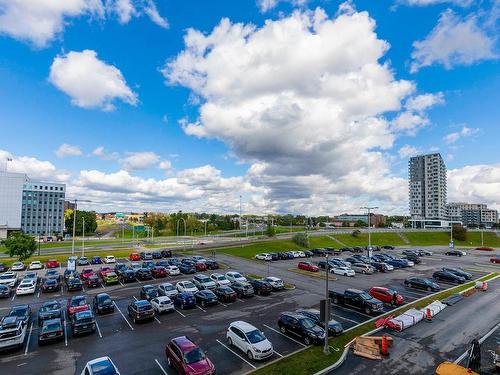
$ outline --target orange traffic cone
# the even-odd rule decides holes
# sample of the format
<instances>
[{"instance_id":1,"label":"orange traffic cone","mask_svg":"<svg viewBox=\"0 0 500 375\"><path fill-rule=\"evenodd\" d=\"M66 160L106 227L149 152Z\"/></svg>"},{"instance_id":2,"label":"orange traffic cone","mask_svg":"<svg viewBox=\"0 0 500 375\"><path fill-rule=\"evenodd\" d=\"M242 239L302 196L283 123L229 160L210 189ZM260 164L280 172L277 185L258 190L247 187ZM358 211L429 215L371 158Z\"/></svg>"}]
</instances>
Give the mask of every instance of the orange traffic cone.
<instances>
[{"instance_id":1,"label":"orange traffic cone","mask_svg":"<svg viewBox=\"0 0 500 375\"><path fill-rule=\"evenodd\" d=\"M432 321L432 314L430 308L427 308L426 311L426 320L430 322Z\"/></svg>"},{"instance_id":2,"label":"orange traffic cone","mask_svg":"<svg viewBox=\"0 0 500 375\"><path fill-rule=\"evenodd\" d=\"M382 337L381 351L381 355L385 355L385 356L389 355L388 348L388 342L387 337L388 336L384 335Z\"/></svg>"}]
</instances>

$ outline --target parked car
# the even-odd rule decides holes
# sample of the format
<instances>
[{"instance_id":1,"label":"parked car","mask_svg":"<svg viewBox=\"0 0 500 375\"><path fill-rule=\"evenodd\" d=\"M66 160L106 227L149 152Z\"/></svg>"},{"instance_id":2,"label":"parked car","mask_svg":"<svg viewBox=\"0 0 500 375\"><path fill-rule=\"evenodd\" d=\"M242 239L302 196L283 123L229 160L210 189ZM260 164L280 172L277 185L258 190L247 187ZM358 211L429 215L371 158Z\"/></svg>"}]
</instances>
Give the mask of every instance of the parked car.
<instances>
[{"instance_id":1,"label":"parked car","mask_svg":"<svg viewBox=\"0 0 500 375\"><path fill-rule=\"evenodd\" d=\"M466 281L465 277L459 276L453 273L446 271L441 270L433 273L433 277L435 280L442 281L452 282L455 283L462 284Z\"/></svg>"},{"instance_id":2,"label":"parked car","mask_svg":"<svg viewBox=\"0 0 500 375\"><path fill-rule=\"evenodd\" d=\"M381 246L382 249L387 250L394 250L395 248L394 246L390 245L385 245Z\"/></svg>"},{"instance_id":3,"label":"parked car","mask_svg":"<svg viewBox=\"0 0 500 375\"><path fill-rule=\"evenodd\" d=\"M355 289L346 289L343 293L330 290L329 292L329 296L333 303L333 304L347 306L364 312L369 315L378 313L383 311L383 303L366 292L361 290Z\"/></svg>"},{"instance_id":4,"label":"parked car","mask_svg":"<svg viewBox=\"0 0 500 375\"><path fill-rule=\"evenodd\" d=\"M207 276L203 274L195 274L192 280L194 284L199 290L208 289L212 290L216 288L216 283Z\"/></svg>"},{"instance_id":5,"label":"parked car","mask_svg":"<svg viewBox=\"0 0 500 375\"><path fill-rule=\"evenodd\" d=\"M346 276L351 277L355 276L355 271L349 267L333 266L330 270L331 273Z\"/></svg>"},{"instance_id":6,"label":"parked car","mask_svg":"<svg viewBox=\"0 0 500 375\"><path fill-rule=\"evenodd\" d=\"M248 280L238 272L232 271L228 271L230 272L226 272L225 276L231 283L240 282L245 282Z\"/></svg>"},{"instance_id":7,"label":"parked car","mask_svg":"<svg viewBox=\"0 0 500 375\"><path fill-rule=\"evenodd\" d=\"M5 266L5 264L0 262L0 272L4 272L8 270L8 268L9 267Z\"/></svg>"},{"instance_id":8,"label":"parked car","mask_svg":"<svg viewBox=\"0 0 500 375\"><path fill-rule=\"evenodd\" d=\"M46 268L59 268L60 266L59 262L55 259L49 259L46 264Z\"/></svg>"},{"instance_id":9,"label":"parked car","mask_svg":"<svg viewBox=\"0 0 500 375\"><path fill-rule=\"evenodd\" d=\"M212 270L219 269L220 267L217 261L216 261L212 259L207 259L205 263L206 267L208 270Z\"/></svg>"},{"instance_id":10,"label":"parked car","mask_svg":"<svg viewBox=\"0 0 500 375\"><path fill-rule=\"evenodd\" d=\"M101 286L101 284L100 280L97 275L94 274L94 275L88 277L85 281L85 286L88 288L93 288Z\"/></svg>"},{"instance_id":11,"label":"parked car","mask_svg":"<svg viewBox=\"0 0 500 375\"><path fill-rule=\"evenodd\" d=\"M152 306L150 302L146 300L138 300L136 301L132 301L128 306L128 314L132 319L134 323L146 320L153 320L155 316L155 313Z\"/></svg>"},{"instance_id":12,"label":"parked car","mask_svg":"<svg viewBox=\"0 0 500 375\"><path fill-rule=\"evenodd\" d=\"M140 269L142 268L140 263L136 262L131 262L129 266L129 269L133 270L135 272Z\"/></svg>"},{"instance_id":13,"label":"parked car","mask_svg":"<svg viewBox=\"0 0 500 375\"><path fill-rule=\"evenodd\" d=\"M58 301L54 300L52 301L47 301L40 307L38 311L38 315L37 319L39 328L43 323L44 321L59 318L59 319L63 318L63 314L62 305Z\"/></svg>"},{"instance_id":14,"label":"parked car","mask_svg":"<svg viewBox=\"0 0 500 375\"><path fill-rule=\"evenodd\" d=\"M91 264L102 264L102 260L101 260L100 256L93 256L91 262Z\"/></svg>"},{"instance_id":15,"label":"parked car","mask_svg":"<svg viewBox=\"0 0 500 375\"><path fill-rule=\"evenodd\" d=\"M21 271L25 270L26 267L24 263L22 262L13 262L11 266L11 271Z\"/></svg>"},{"instance_id":16,"label":"parked car","mask_svg":"<svg viewBox=\"0 0 500 375\"><path fill-rule=\"evenodd\" d=\"M173 257L167 260L167 262L171 265L179 266L182 262L177 258Z\"/></svg>"},{"instance_id":17,"label":"parked car","mask_svg":"<svg viewBox=\"0 0 500 375\"><path fill-rule=\"evenodd\" d=\"M77 261L77 265L81 266L88 265L89 265L89 261L87 257L83 256L79 257Z\"/></svg>"},{"instance_id":18,"label":"parked car","mask_svg":"<svg viewBox=\"0 0 500 375\"><path fill-rule=\"evenodd\" d=\"M194 297L195 297L197 303L201 305L203 307L211 305L215 305L219 303L217 296L210 290L201 290L199 291L194 293Z\"/></svg>"},{"instance_id":19,"label":"parked car","mask_svg":"<svg viewBox=\"0 0 500 375\"><path fill-rule=\"evenodd\" d=\"M500 255L496 255L495 257L491 257L490 260L490 262L496 264L500 263Z\"/></svg>"},{"instance_id":20,"label":"parked car","mask_svg":"<svg viewBox=\"0 0 500 375\"><path fill-rule=\"evenodd\" d=\"M254 294L254 290L252 286L246 281L244 282L236 282L232 283L231 288L237 293L237 297L241 299L241 298L246 297L252 297Z\"/></svg>"},{"instance_id":21,"label":"parked car","mask_svg":"<svg viewBox=\"0 0 500 375\"><path fill-rule=\"evenodd\" d=\"M47 279L44 279L41 286L41 291L44 293L60 291L60 284L54 279L49 279L51 278Z\"/></svg>"},{"instance_id":22,"label":"parked car","mask_svg":"<svg viewBox=\"0 0 500 375\"><path fill-rule=\"evenodd\" d=\"M226 338L229 346L234 346L246 354L249 360L260 360L268 358L274 354L274 350L272 344L266 337L263 332L258 329L254 326L244 321L235 321L230 324L226 333Z\"/></svg>"},{"instance_id":23,"label":"parked car","mask_svg":"<svg viewBox=\"0 0 500 375\"><path fill-rule=\"evenodd\" d=\"M272 260L272 256L268 253L262 253L255 255L255 259L259 260L270 261Z\"/></svg>"},{"instance_id":24,"label":"parked car","mask_svg":"<svg viewBox=\"0 0 500 375\"><path fill-rule=\"evenodd\" d=\"M304 270L312 272L318 272L319 270L318 266L315 265L311 262L299 262L298 265L298 269Z\"/></svg>"},{"instance_id":25,"label":"parked car","mask_svg":"<svg viewBox=\"0 0 500 375\"><path fill-rule=\"evenodd\" d=\"M443 267L442 270L448 272L449 272L458 276L460 276L467 280L471 280L473 276L472 275L472 274L467 272L460 268L456 267L453 268L449 267Z\"/></svg>"},{"instance_id":26,"label":"parked car","mask_svg":"<svg viewBox=\"0 0 500 375\"><path fill-rule=\"evenodd\" d=\"M324 321L321 318L320 310L314 309L300 309L296 311L296 312L309 318L322 328L324 329L325 327ZM339 335L343 333L343 326L337 320L331 319L328 323L328 330L330 334L335 335Z\"/></svg>"},{"instance_id":27,"label":"parked car","mask_svg":"<svg viewBox=\"0 0 500 375\"><path fill-rule=\"evenodd\" d=\"M173 300L174 304L174 306L179 307L183 310L189 308L194 308L196 305L196 300L192 292L181 292L175 296Z\"/></svg>"},{"instance_id":28,"label":"parked car","mask_svg":"<svg viewBox=\"0 0 500 375\"><path fill-rule=\"evenodd\" d=\"M264 281L269 283L274 291L283 290L284 288L284 282L280 279L276 277L270 276L267 277L263 279Z\"/></svg>"},{"instance_id":29,"label":"parked car","mask_svg":"<svg viewBox=\"0 0 500 375\"><path fill-rule=\"evenodd\" d=\"M162 257L161 252L157 251L153 251L155 252L152 252L152 258L155 259L161 259Z\"/></svg>"},{"instance_id":30,"label":"parked car","mask_svg":"<svg viewBox=\"0 0 500 375\"><path fill-rule=\"evenodd\" d=\"M91 276L96 275L96 274L92 268L85 268L81 270L80 276L82 280L86 280L87 278Z\"/></svg>"},{"instance_id":31,"label":"parked car","mask_svg":"<svg viewBox=\"0 0 500 375\"><path fill-rule=\"evenodd\" d=\"M167 272L165 267L161 266L156 266L151 269L152 276L155 278L163 278L167 276Z\"/></svg>"},{"instance_id":32,"label":"parked car","mask_svg":"<svg viewBox=\"0 0 500 375\"><path fill-rule=\"evenodd\" d=\"M31 307L27 304L19 304L17 305L12 306L7 316L12 317L16 317L16 319L21 320L24 324L28 324L31 319L32 315Z\"/></svg>"},{"instance_id":33,"label":"parked car","mask_svg":"<svg viewBox=\"0 0 500 375\"><path fill-rule=\"evenodd\" d=\"M385 272L392 271L394 270L394 266L391 265L384 262L380 262L374 261L370 264L376 271L381 272Z\"/></svg>"},{"instance_id":34,"label":"parked car","mask_svg":"<svg viewBox=\"0 0 500 375\"><path fill-rule=\"evenodd\" d=\"M153 258L152 252L141 252L140 255L140 259L143 260L152 260Z\"/></svg>"},{"instance_id":35,"label":"parked car","mask_svg":"<svg viewBox=\"0 0 500 375\"><path fill-rule=\"evenodd\" d=\"M464 255L462 251L456 250L447 250L449 251L445 252L445 255L451 256L455 256L462 257Z\"/></svg>"},{"instance_id":36,"label":"parked car","mask_svg":"<svg viewBox=\"0 0 500 375\"><path fill-rule=\"evenodd\" d=\"M166 267L165 268L165 269L168 275L173 276L180 275L181 271L180 271L179 267L178 267L174 265L170 265Z\"/></svg>"},{"instance_id":37,"label":"parked car","mask_svg":"<svg viewBox=\"0 0 500 375\"><path fill-rule=\"evenodd\" d=\"M404 281L404 285L408 287L410 287L422 289L429 291L434 291L436 292L440 290L440 286L436 283L426 278L416 277L409 277Z\"/></svg>"},{"instance_id":38,"label":"parked car","mask_svg":"<svg viewBox=\"0 0 500 375\"><path fill-rule=\"evenodd\" d=\"M417 255L417 254L416 250L408 249L404 249L402 252L403 255L414 254L412 255Z\"/></svg>"},{"instance_id":39,"label":"parked car","mask_svg":"<svg viewBox=\"0 0 500 375\"><path fill-rule=\"evenodd\" d=\"M210 275L210 279L218 286L230 285L231 283L225 276L225 275L217 273L214 273Z\"/></svg>"},{"instance_id":40,"label":"parked car","mask_svg":"<svg viewBox=\"0 0 500 375\"><path fill-rule=\"evenodd\" d=\"M415 264L419 264L421 263L421 259L420 258L417 254L413 253L410 253L406 255L401 259L405 259L409 261L408 263L412 262Z\"/></svg>"},{"instance_id":41,"label":"parked car","mask_svg":"<svg viewBox=\"0 0 500 375\"><path fill-rule=\"evenodd\" d=\"M353 270L357 273L368 274L372 274L375 272L375 268L372 266L365 263L354 263L352 264L351 265L351 269Z\"/></svg>"},{"instance_id":42,"label":"parked car","mask_svg":"<svg viewBox=\"0 0 500 375\"><path fill-rule=\"evenodd\" d=\"M99 375L103 374L110 375L120 375L118 369L109 357L105 356L89 361L80 375Z\"/></svg>"},{"instance_id":43,"label":"parked car","mask_svg":"<svg viewBox=\"0 0 500 375\"><path fill-rule=\"evenodd\" d=\"M172 251L167 249L164 249L160 251L162 257L164 258L168 258L172 257Z\"/></svg>"},{"instance_id":44,"label":"parked car","mask_svg":"<svg viewBox=\"0 0 500 375\"><path fill-rule=\"evenodd\" d=\"M34 294L36 291L36 282L32 280L23 280L17 287L16 291L16 295L21 295Z\"/></svg>"},{"instance_id":45,"label":"parked car","mask_svg":"<svg viewBox=\"0 0 500 375\"><path fill-rule=\"evenodd\" d=\"M253 287L255 294L262 295L270 295L273 289L273 288L270 283L267 282L261 279L249 278L248 279L248 283Z\"/></svg>"},{"instance_id":46,"label":"parked car","mask_svg":"<svg viewBox=\"0 0 500 375\"><path fill-rule=\"evenodd\" d=\"M291 312L283 312L278 321L278 325L280 330L284 335L289 333L298 338L306 345L323 343L325 337L325 333L324 329L320 327L311 319L303 315Z\"/></svg>"},{"instance_id":47,"label":"parked car","mask_svg":"<svg viewBox=\"0 0 500 375\"><path fill-rule=\"evenodd\" d=\"M2 285L6 285L12 288L14 288L16 286L18 279L17 273L9 271L1 274L0 275L0 284Z\"/></svg>"},{"instance_id":48,"label":"parked car","mask_svg":"<svg viewBox=\"0 0 500 375\"><path fill-rule=\"evenodd\" d=\"M72 316L75 313L81 311L90 310L90 306L87 304L85 296L73 296L67 300L67 312L68 316Z\"/></svg>"},{"instance_id":49,"label":"parked car","mask_svg":"<svg viewBox=\"0 0 500 375\"><path fill-rule=\"evenodd\" d=\"M284 252L279 252L278 255L278 259L281 260L286 260L288 259L288 255Z\"/></svg>"},{"instance_id":50,"label":"parked car","mask_svg":"<svg viewBox=\"0 0 500 375\"><path fill-rule=\"evenodd\" d=\"M72 278L69 278L65 281L67 290L70 291L79 291L83 290L83 285L80 279L75 277L70 277Z\"/></svg>"},{"instance_id":51,"label":"parked car","mask_svg":"<svg viewBox=\"0 0 500 375\"><path fill-rule=\"evenodd\" d=\"M176 296L179 293L172 283L163 283L158 286L158 292L159 296L166 296L170 298L172 298Z\"/></svg>"},{"instance_id":52,"label":"parked car","mask_svg":"<svg viewBox=\"0 0 500 375\"><path fill-rule=\"evenodd\" d=\"M235 301L237 297L237 293L229 286L225 285L221 286L218 286L214 291L215 294L220 301L225 302L233 302Z\"/></svg>"},{"instance_id":53,"label":"parked car","mask_svg":"<svg viewBox=\"0 0 500 375\"><path fill-rule=\"evenodd\" d=\"M168 366L175 369L179 374L192 375L215 375L216 371L214 364L210 361L206 355L206 352L199 347L194 341L185 336L182 336L171 339L166 346L165 351Z\"/></svg>"},{"instance_id":54,"label":"parked car","mask_svg":"<svg viewBox=\"0 0 500 375\"><path fill-rule=\"evenodd\" d=\"M11 296L11 291L10 287L6 285L0 284L0 298L10 298Z\"/></svg>"},{"instance_id":55,"label":"parked car","mask_svg":"<svg viewBox=\"0 0 500 375\"><path fill-rule=\"evenodd\" d=\"M389 259L384 262L396 268L404 268L409 267L409 264L407 260L403 259Z\"/></svg>"},{"instance_id":56,"label":"parked car","mask_svg":"<svg viewBox=\"0 0 500 375\"><path fill-rule=\"evenodd\" d=\"M159 297L152 298L150 301L156 314L162 314L162 313L174 311L174 306L173 302L169 297L165 296L157 296Z\"/></svg>"},{"instance_id":57,"label":"parked car","mask_svg":"<svg viewBox=\"0 0 500 375\"><path fill-rule=\"evenodd\" d=\"M103 282L106 286L116 284L120 283L119 282L118 275L113 271L112 271L104 274L102 278Z\"/></svg>"},{"instance_id":58,"label":"parked car","mask_svg":"<svg viewBox=\"0 0 500 375\"><path fill-rule=\"evenodd\" d=\"M153 297L154 298L158 297L158 290L156 286L150 285L145 285L141 288L140 293L140 297L141 299L150 301Z\"/></svg>"},{"instance_id":59,"label":"parked car","mask_svg":"<svg viewBox=\"0 0 500 375\"><path fill-rule=\"evenodd\" d=\"M390 304L395 306L399 306L404 304L404 298L401 294L394 290L384 287L373 286L368 292L371 296L385 303Z\"/></svg>"},{"instance_id":60,"label":"parked car","mask_svg":"<svg viewBox=\"0 0 500 375\"><path fill-rule=\"evenodd\" d=\"M200 261L196 261L194 265L196 272L199 272L206 271L208 268L205 262Z\"/></svg>"},{"instance_id":61,"label":"parked car","mask_svg":"<svg viewBox=\"0 0 500 375\"><path fill-rule=\"evenodd\" d=\"M142 281L143 280L148 280L153 279L153 277L150 269L144 268L139 268L135 273L137 279Z\"/></svg>"},{"instance_id":62,"label":"parked car","mask_svg":"<svg viewBox=\"0 0 500 375\"><path fill-rule=\"evenodd\" d=\"M180 293L183 292L191 292L193 293L198 291L199 290L192 281L181 281L176 284L176 288Z\"/></svg>"},{"instance_id":63,"label":"parked car","mask_svg":"<svg viewBox=\"0 0 500 375\"><path fill-rule=\"evenodd\" d=\"M136 280L136 276L134 271L129 269L128 269L124 271L119 275L119 281L124 284L125 283L135 282Z\"/></svg>"},{"instance_id":64,"label":"parked car","mask_svg":"<svg viewBox=\"0 0 500 375\"><path fill-rule=\"evenodd\" d=\"M115 307L112 300L108 294L106 293L100 293L96 295L95 295L93 299L92 306L92 310L97 314L111 313L115 311Z\"/></svg>"},{"instance_id":65,"label":"parked car","mask_svg":"<svg viewBox=\"0 0 500 375\"><path fill-rule=\"evenodd\" d=\"M141 258L139 254L134 252L129 255L129 260L132 261L139 261Z\"/></svg>"},{"instance_id":66,"label":"parked car","mask_svg":"<svg viewBox=\"0 0 500 375\"><path fill-rule=\"evenodd\" d=\"M71 318L71 326L72 332L74 336L79 335L86 333L95 333L96 329L96 323L95 318L91 310L87 310L85 311L76 312Z\"/></svg>"},{"instance_id":67,"label":"parked car","mask_svg":"<svg viewBox=\"0 0 500 375\"><path fill-rule=\"evenodd\" d=\"M181 263L178 267L181 273L186 274L193 274L197 272L195 267L193 264Z\"/></svg>"},{"instance_id":68,"label":"parked car","mask_svg":"<svg viewBox=\"0 0 500 375\"><path fill-rule=\"evenodd\" d=\"M78 271L69 269L65 269L63 276L65 281L70 278L80 278L80 273L79 275Z\"/></svg>"},{"instance_id":69,"label":"parked car","mask_svg":"<svg viewBox=\"0 0 500 375\"><path fill-rule=\"evenodd\" d=\"M150 260L147 260L142 262L142 268L146 268L151 270L156 266L154 261Z\"/></svg>"},{"instance_id":70,"label":"parked car","mask_svg":"<svg viewBox=\"0 0 500 375\"><path fill-rule=\"evenodd\" d=\"M114 268L114 272L119 276L128 269L127 265L123 263L116 263L115 267Z\"/></svg>"},{"instance_id":71,"label":"parked car","mask_svg":"<svg viewBox=\"0 0 500 375\"><path fill-rule=\"evenodd\" d=\"M39 261L34 261L30 262L28 269L31 270L38 270L43 269L43 264Z\"/></svg>"},{"instance_id":72,"label":"parked car","mask_svg":"<svg viewBox=\"0 0 500 375\"><path fill-rule=\"evenodd\" d=\"M51 342L60 341L64 339L64 329L63 324L61 318L50 319L44 320L41 326L38 337L38 342L39 346Z\"/></svg>"}]
</instances>

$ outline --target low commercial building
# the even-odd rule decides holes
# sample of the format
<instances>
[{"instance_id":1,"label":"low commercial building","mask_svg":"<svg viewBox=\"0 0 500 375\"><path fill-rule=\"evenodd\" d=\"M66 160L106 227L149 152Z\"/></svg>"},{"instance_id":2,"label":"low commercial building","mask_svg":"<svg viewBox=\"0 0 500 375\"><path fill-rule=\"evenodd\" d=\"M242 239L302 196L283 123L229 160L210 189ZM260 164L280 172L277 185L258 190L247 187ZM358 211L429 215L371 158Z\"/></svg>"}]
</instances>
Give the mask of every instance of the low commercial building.
<instances>
[{"instance_id":1,"label":"low commercial building","mask_svg":"<svg viewBox=\"0 0 500 375\"><path fill-rule=\"evenodd\" d=\"M362 222L368 226L368 214L350 214L344 213L333 218L332 223L335 226L341 227L342 226L349 226L353 227L360 222ZM386 222L386 217L385 215L370 213L370 226L375 227L385 226Z\"/></svg>"}]
</instances>

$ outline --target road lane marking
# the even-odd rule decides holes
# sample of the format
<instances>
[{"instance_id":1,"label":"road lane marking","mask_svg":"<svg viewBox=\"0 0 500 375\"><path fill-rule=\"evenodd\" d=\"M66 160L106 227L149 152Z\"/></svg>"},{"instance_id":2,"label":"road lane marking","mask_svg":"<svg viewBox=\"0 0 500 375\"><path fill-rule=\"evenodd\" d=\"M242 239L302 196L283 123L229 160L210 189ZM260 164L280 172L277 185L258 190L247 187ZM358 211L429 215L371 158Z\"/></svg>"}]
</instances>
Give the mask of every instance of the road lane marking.
<instances>
[{"instance_id":1,"label":"road lane marking","mask_svg":"<svg viewBox=\"0 0 500 375\"><path fill-rule=\"evenodd\" d=\"M197 305L195 305L197 308L204 312L206 312L206 310L205 310L199 306Z\"/></svg>"},{"instance_id":2,"label":"road lane marking","mask_svg":"<svg viewBox=\"0 0 500 375\"><path fill-rule=\"evenodd\" d=\"M279 357L283 358L283 355L278 352L274 350L274 353L278 355Z\"/></svg>"},{"instance_id":3,"label":"road lane marking","mask_svg":"<svg viewBox=\"0 0 500 375\"><path fill-rule=\"evenodd\" d=\"M31 322L28 338L25 350L25 353L23 354L27 355L27 354L29 347L30 340L32 332L33 326L33 322Z\"/></svg>"},{"instance_id":4,"label":"road lane marking","mask_svg":"<svg viewBox=\"0 0 500 375\"><path fill-rule=\"evenodd\" d=\"M126 318L117 305L113 300L113 303L123 318L129 326L133 332L134 328Z\"/></svg>"},{"instance_id":5,"label":"road lane marking","mask_svg":"<svg viewBox=\"0 0 500 375\"><path fill-rule=\"evenodd\" d=\"M124 285L120 280L119 282L123 287Z\"/></svg>"},{"instance_id":6,"label":"road lane marking","mask_svg":"<svg viewBox=\"0 0 500 375\"><path fill-rule=\"evenodd\" d=\"M137 301L139 300L134 296L133 297L135 301Z\"/></svg>"},{"instance_id":7,"label":"road lane marking","mask_svg":"<svg viewBox=\"0 0 500 375\"><path fill-rule=\"evenodd\" d=\"M168 373L166 371L157 359L155 359L156 364L159 366L163 373L163 374L168 375Z\"/></svg>"},{"instance_id":8,"label":"road lane marking","mask_svg":"<svg viewBox=\"0 0 500 375\"><path fill-rule=\"evenodd\" d=\"M229 306L221 302L219 302L219 304L225 306L223 307L227 307Z\"/></svg>"},{"instance_id":9,"label":"road lane marking","mask_svg":"<svg viewBox=\"0 0 500 375\"><path fill-rule=\"evenodd\" d=\"M95 322L98 333L100 337L101 339L102 337L102 336L99 326L97 322L97 320L96 318Z\"/></svg>"},{"instance_id":10,"label":"road lane marking","mask_svg":"<svg viewBox=\"0 0 500 375\"><path fill-rule=\"evenodd\" d=\"M256 366L255 366L248 361L244 358L231 349L220 341L220 340L217 339L216 341L225 348L239 358L250 366L254 369L256 369Z\"/></svg>"},{"instance_id":11,"label":"road lane marking","mask_svg":"<svg viewBox=\"0 0 500 375\"><path fill-rule=\"evenodd\" d=\"M269 329L287 338L304 347L308 346L290 337L275 329L265 324L262 325Z\"/></svg>"},{"instance_id":12,"label":"road lane marking","mask_svg":"<svg viewBox=\"0 0 500 375\"><path fill-rule=\"evenodd\" d=\"M40 289L39 289L37 294L37 298L41 297L40 296Z\"/></svg>"},{"instance_id":13,"label":"road lane marking","mask_svg":"<svg viewBox=\"0 0 500 375\"><path fill-rule=\"evenodd\" d=\"M174 308L175 311L181 315L181 316L186 317L186 315L185 315L178 310Z\"/></svg>"},{"instance_id":14,"label":"road lane marking","mask_svg":"<svg viewBox=\"0 0 500 375\"><path fill-rule=\"evenodd\" d=\"M154 318L160 325L161 323L161 322L155 315Z\"/></svg>"}]
</instances>

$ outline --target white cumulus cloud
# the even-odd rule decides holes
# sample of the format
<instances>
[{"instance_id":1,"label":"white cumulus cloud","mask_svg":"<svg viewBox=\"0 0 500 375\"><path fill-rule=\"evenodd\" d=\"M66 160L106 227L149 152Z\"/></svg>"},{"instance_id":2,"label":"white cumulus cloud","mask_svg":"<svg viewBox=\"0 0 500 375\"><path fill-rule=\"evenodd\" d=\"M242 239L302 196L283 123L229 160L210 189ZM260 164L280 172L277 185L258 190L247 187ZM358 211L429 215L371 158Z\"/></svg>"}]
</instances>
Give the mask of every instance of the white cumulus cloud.
<instances>
[{"instance_id":1,"label":"white cumulus cloud","mask_svg":"<svg viewBox=\"0 0 500 375\"><path fill-rule=\"evenodd\" d=\"M450 4L462 7L466 7L470 6L473 2L473 0L399 0L399 3L411 6L429 6L439 4Z\"/></svg>"},{"instance_id":2,"label":"white cumulus cloud","mask_svg":"<svg viewBox=\"0 0 500 375\"><path fill-rule=\"evenodd\" d=\"M125 157L120 160L123 168L127 170L140 170L147 169L152 167L158 163L160 159L159 155L153 152L127 152Z\"/></svg>"},{"instance_id":3,"label":"white cumulus cloud","mask_svg":"<svg viewBox=\"0 0 500 375\"><path fill-rule=\"evenodd\" d=\"M115 109L114 101L119 100L132 105L136 105L138 101L137 96L127 84L120 70L114 66L106 63L98 58L96 52L92 50L85 50L81 52L72 51L56 57L51 65L49 79L57 88L70 96L73 104L83 108L98 108L107 111Z\"/></svg>"},{"instance_id":4,"label":"white cumulus cloud","mask_svg":"<svg viewBox=\"0 0 500 375\"><path fill-rule=\"evenodd\" d=\"M447 144L451 144L456 143L459 139L472 136L478 133L480 129L476 128L471 128L464 126L463 126L461 130L457 132L453 132L447 135L443 138L444 140Z\"/></svg>"},{"instance_id":5,"label":"white cumulus cloud","mask_svg":"<svg viewBox=\"0 0 500 375\"><path fill-rule=\"evenodd\" d=\"M423 151L417 147L416 147L406 144L399 149L398 153L401 158L405 159L411 156L414 156L421 153Z\"/></svg>"},{"instance_id":6,"label":"white cumulus cloud","mask_svg":"<svg viewBox=\"0 0 500 375\"><path fill-rule=\"evenodd\" d=\"M57 157L62 158L66 157L67 156L77 156L82 155L82 153L81 149L77 146L64 143L59 146L55 153L56 153Z\"/></svg>"}]
</instances>

